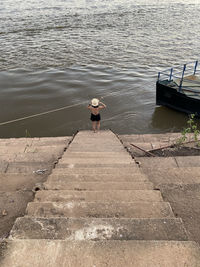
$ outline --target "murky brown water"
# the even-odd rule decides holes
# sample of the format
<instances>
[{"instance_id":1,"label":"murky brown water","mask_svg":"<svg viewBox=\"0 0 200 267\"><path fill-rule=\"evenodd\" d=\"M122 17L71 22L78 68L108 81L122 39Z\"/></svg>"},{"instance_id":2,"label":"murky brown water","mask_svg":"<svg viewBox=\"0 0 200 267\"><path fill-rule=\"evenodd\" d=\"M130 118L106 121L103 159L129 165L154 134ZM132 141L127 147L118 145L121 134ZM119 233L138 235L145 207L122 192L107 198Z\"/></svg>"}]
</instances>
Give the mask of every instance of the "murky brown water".
<instances>
[{"instance_id":1,"label":"murky brown water","mask_svg":"<svg viewBox=\"0 0 200 267\"><path fill-rule=\"evenodd\" d=\"M0 126L0 137L13 137L26 136L28 132L32 136L46 136L71 135L77 130L90 128L89 113L85 107L91 98L98 97L108 105L107 109L102 112L102 127L111 129L121 134L176 131L185 126L187 116L181 113L161 107L155 107L155 84L158 71L172 65L177 65L194 60L199 59L200 44L199 40L200 32L199 22L200 6L200 1L168 0L163 1L149 0L144 1L118 0L93 1L87 0L53 0L49 1L35 0L4 0L0 5L0 122L22 117L65 106L73 106L64 110L8 125Z\"/></svg>"}]
</instances>

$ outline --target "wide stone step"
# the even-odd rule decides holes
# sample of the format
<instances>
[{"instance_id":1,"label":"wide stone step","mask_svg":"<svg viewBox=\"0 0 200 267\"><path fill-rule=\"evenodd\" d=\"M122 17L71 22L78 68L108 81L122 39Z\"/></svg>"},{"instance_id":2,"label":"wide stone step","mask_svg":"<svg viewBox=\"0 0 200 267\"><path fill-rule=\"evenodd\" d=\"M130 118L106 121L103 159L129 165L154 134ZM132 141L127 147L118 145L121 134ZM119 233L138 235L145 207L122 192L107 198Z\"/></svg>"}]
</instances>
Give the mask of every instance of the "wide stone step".
<instances>
[{"instance_id":1,"label":"wide stone step","mask_svg":"<svg viewBox=\"0 0 200 267\"><path fill-rule=\"evenodd\" d=\"M20 144L20 145L24 143L27 144L31 144L36 143L42 145L48 145L53 144L57 145L57 144L61 143L61 144L72 139L72 136L62 136L58 137L35 137L31 138L27 137L21 138L16 138L0 139L0 144L6 143L6 145L11 145L12 147L12 144Z\"/></svg>"},{"instance_id":2,"label":"wide stone step","mask_svg":"<svg viewBox=\"0 0 200 267\"><path fill-rule=\"evenodd\" d=\"M47 179L45 173L40 175L31 173L25 174L20 173L18 174L11 174L3 173L1 174L0 175L0 191L11 192L9 191L28 190L32 190L36 183L42 182Z\"/></svg>"},{"instance_id":3,"label":"wide stone step","mask_svg":"<svg viewBox=\"0 0 200 267\"><path fill-rule=\"evenodd\" d=\"M200 183L200 167L180 167L182 168L177 168L165 169L145 170L145 172L148 176L151 181L153 181L155 185L164 184L191 184Z\"/></svg>"},{"instance_id":4,"label":"wide stone step","mask_svg":"<svg viewBox=\"0 0 200 267\"><path fill-rule=\"evenodd\" d=\"M125 151L121 152L69 152L67 149L66 152L63 154L62 159L69 158L88 158L86 159L93 158L116 158L129 159L133 158Z\"/></svg>"},{"instance_id":5,"label":"wide stone step","mask_svg":"<svg viewBox=\"0 0 200 267\"><path fill-rule=\"evenodd\" d=\"M125 190L103 191L83 191L61 190L41 190L43 191L38 191L35 196L35 200L33 201L40 202L44 202L49 201L56 202L75 201L98 202L110 202L125 201L123 202L146 201L152 202L159 201L163 201L161 194L159 191L149 190Z\"/></svg>"},{"instance_id":6,"label":"wide stone step","mask_svg":"<svg viewBox=\"0 0 200 267\"><path fill-rule=\"evenodd\" d=\"M28 174L28 173L32 175L35 171L40 170L44 170L44 172L49 174L50 173L53 166L52 162L48 163L44 162L10 162L7 167L6 172L6 173L15 174L19 174L21 173Z\"/></svg>"},{"instance_id":7,"label":"wide stone step","mask_svg":"<svg viewBox=\"0 0 200 267\"><path fill-rule=\"evenodd\" d=\"M64 146L68 144L72 139L72 137L70 136L67 136L63 137L54 137L56 138L52 137L43 137L38 140L34 140L33 138L33 145L40 146L47 146L54 145L52 146L59 145L64 145Z\"/></svg>"},{"instance_id":8,"label":"wide stone step","mask_svg":"<svg viewBox=\"0 0 200 267\"><path fill-rule=\"evenodd\" d=\"M63 158L60 160L59 161L59 165L62 164L75 164L75 165L79 164L83 164L87 165L92 164L104 164L109 165L114 164L118 165L119 164L135 164L135 162L134 160L130 158L128 159L123 157L117 158L118 157L112 158L88 158L84 157L86 158Z\"/></svg>"},{"instance_id":9,"label":"wide stone step","mask_svg":"<svg viewBox=\"0 0 200 267\"><path fill-rule=\"evenodd\" d=\"M64 152L64 150L67 145L67 144L65 145L55 145L43 146L39 145L29 146L26 148L26 153L42 153L40 152L50 153L51 155L52 152L57 154L61 153L60 154Z\"/></svg>"},{"instance_id":10,"label":"wide stone step","mask_svg":"<svg viewBox=\"0 0 200 267\"><path fill-rule=\"evenodd\" d=\"M99 152L124 152L125 150L125 148L121 147L112 147L114 146L107 147L109 146L105 147L103 146L95 147L95 145L91 146L87 146L89 147L83 146L70 146L67 150L70 152L94 152L92 151Z\"/></svg>"},{"instance_id":11,"label":"wide stone step","mask_svg":"<svg viewBox=\"0 0 200 267\"><path fill-rule=\"evenodd\" d=\"M145 143L154 142L152 143L158 142L165 143L167 146L170 141L177 140L182 135L179 133L165 133L163 134L140 134L122 135L118 135L118 136L120 140L132 143Z\"/></svg>"},{"instance_id":12,"label":"wide stone step","mask_svg":"<svg viewBox=\"0 0 200 267\"><path fill-rule=\"evenodd\" d=\"M108 218L64 218L66 217L58 218L44 218L22 217L17 219L10 233L10 239L49 239L72 240L80 241L81 240L91 240L95 241L100 240L168 240L174 240L178 241L183 240L188 240L186 232L181 219L172 218L158 219L142 219L122 218L118 219Z\"/></svg>"},{"instance_id":13,"label":"wide stone step","mask_svg":"<svg viewBox=\"0 0 200 267\"><path fill-rule=\"evenodd\" d=\"M200 156L189 156L181 157L183 156L179 156L175 157L175 159L177 163L178 167L200 167Z\"/></svg>"},{"instance_id":14,"label":"wide stone step","mask_svg":"<svg viewBox=\"0 0 200 267\"><path fill-rule=\"evenodd\" d=\"M0 173L5 173L8 167L9 164L10 163L3 160L1 161L0 162Z\"/></svg>"},{"instance_id":15,"label":"wide stone step","mask_svg":"<svg viewBox=\"0 0 200 267\"><path fill-rule=\"evenodd\" d=\"M74 141L70 144L70 148L71 146L76 147L80 146L81 147L86 146L84 147L89 147L93 146L93 148L104 146L105 147L123 147L123 145L117 140L104 140L103 138L98 140L95 139L91 140L87 140L83 139L79 140L74 139Z\"/></svg>"},{"instance_id":16,"label":"wide stone step","mask_svg":"<svg viewBox=\"0 0 200 267\"><path fill-rule=\"evenodd\" d=\"M57 167L53 170L53 174L57 174L57 175L61 174L68 175L75 174L86 175L90 174L96 176L94 175L101 174L101 175L108 174L118 174L127 176L128 175L134 174L138 173L137 174L141 173L141 172L140 168L134 165L132 167L128 167L114 168L102 166L102 168L91 168L93 167L87 168L88 167L82 168L74 168L73 166L66 168L61 168L63 167L57 168Z\"/></svg>"},{"instance_id":17,"label":"wide stone step","mask_svg":"<svg viewBox=\"0 0 200 267\"><path fill-rule=\"evenodd\" d=\"M32 202L28 204L26 212L29 216L38 217L73 217L77 218L82 217L107 218L173 218L174 216L171 207L168 202L114 202L116 203L102 202L97 203L93 202L82 202L71 201L67 202Z\"/></svg>"},{"instance_id":18,"label":"wide stone step","mask_svg":"<svg viewBox=\"0 0 200 267\"><path fill-rule=\"evenodd\" d=\"M92 137L85 137L81 136L83 137L76 136L74 140L73 141L74 144L82 145L86 144L86 145L94 143L98 145L102 144L100 143L111 145L111 144L118 145L122 145L119 139L114 136L109 136L109 137L104 136L94 137L90 136Z\"/></svg>"},{"instance_id":19,"label":"wide stone step","mask_svg":"<svg viewBox=\"0 0 200 267\"><path fill-rule=\"evenodd\" d=\"M103 141L103 143L114 144L119 144L117 145L121 144L121 142L115 135L111 136L97 136L92 138L92 136L88 137L85 136L85 137L77 135L76 135L73 141L74 141L75 144L84 144L97 143L99 146Z\"/></svg>"},{"instance_id":20,"label":"wide stone step","mask_svg":"<svg viewBox=\"0 0 200 267\"><path fill-rule=\"evenodd\" d=\"M97 190L101 191L101 190L105 191L110 190L148 190L153 189L153 184L149 182L100 182L84 182L80 183L76 182L68 182L60 180L59 182L49 182L49 181L45 183L45 189L54 190L74 190L78 191L91 190Z\"/></svg>"},{"instance_id":21,"label":"wide stone step","mask_svg":"<svg viewBox=\"0 0 200 267\"><path fill-rule=\"evenodd\" d=\"M1 166L3 162L8 162L6 163L11 162L15 161L17 155L15 153L11 154L13 153L7 154L6 152L4 155L4 153L0 155L0 158Z\"/></svg>"},{"instance_id":22,"label":"wide stone step","mask_svg":"<svg viewBox=\"0 0 200 267\"><path fill-rule=\"evenodd\" d=\"M44 152L34 153L18 153L13 161L20 162L52 162L56 160L57 160L60 155L59 153L57 154L52 151L51 155L48 151L46 154L44 150Z\"/></svg>"},{"instance_id":23,"label":"wide stone step","mask_svg":"<svg viewBox=\"0 0 200 267\"><path fill-rule=\"evenodd\" d=\"M76 139L76 137L70 145L70 147L89 147L93 146L94 150L92 151L96 152L95 151L96 146L98 148L102 146L105 148L108 147L117 147L124 148L122 144L119 140L113 140L113 138L111 139L104 139L103 137L99 139L93 139L87 140L82 138L79 140Z\"/></svg>"},{"instance_id":24,"label":"wide stone step","mask_svg":"<svg viewBox=\"0 0 200 267\"><path fill-rule=\"evenodd\" d=\"M12 143L11 142L12 146L12 147L8 145L1 145L0 150L1 148L1 154L10 154L25 153L23 152L27 149L27 145L26 144L22 145L18 144L20 145L16 145Z\"/></svg>"},{"instance_id":25,"label":"wide stone step","mask_svg":"<svg viewBox=\"0 0 200 267\"><path fill-rule=\"evenodd\" d=\"M49 176L48 177L48 182L57 182L59 183L60 181L73 182L149 182L149 180L145 174L138 173L124 174L117 174L119 173L113 174L73 174L73 173L66 175L68 174L54 174L54 172Z\"/></svg>"},{"instance_id":26,"label":"wide stone step","mask_svg":"<svg viewBox=\"0 0 200 267\"><path fill-rule=\"evenodd\" d=\"M124 147L119 141L115 141L113 142L112 140L108 142L102 138L101 140L97 141L98 140L91 141L88 143L86 143L84 139L80 142L77 142L76 138L70 145L68 149L68 151L73 152L73 151L92 152L99 152L97 151L104 152L122 152L126 151Z\"/></svg>"},{"instance_id":27,"label":"wide stone step","mask_svg":"<svg viewBox=\"0 0 200 267\"><path fill-rule=\"evenodd\" d=\"M97 138L103 136L105 139L105 137L109 137L109 136L113 138L113 137L116 138L117 138L115 134L112 131L108 130L102 130L97 133L95 133L92 131L86 130L82 130L84 131L79 131L76 136L76 138L81 137L88 138L86 137L90 138L92 137Z\"/></svg>"},{"instance_id":28,"label":"wide stone step","mask_svg":"<svg viewBox=\"0 0 200 267\"><path fill-rule=\"evenodd\" d=\"M72 168L76 168L80 169L87 168L89 169L94 168L138 168L137 164L134 161L121 163L109 163L98 161L100 162L94 163L75 163L62 163L57 164L56 169L59 168L67 168L65 169Z\"/></svg>"},{"instance_id":29,"label":"wide stone step","mask_svg":"<svg viewBox=\"0 0 200 267\"><path fill-rule=\"evenodd\" d=\"M0 139L0 146L12 146L10 147L17 146L21 146L25 145L26 146L30 146L34 144L41 145L56 145L63 144L71 140L73 138L70 136L66 136L62 137L44 137L38 138L40 137L28 138L30 137L22 138L14 138Z\"/></svg>"},{"instance_id":30,"label":"wide stone step","mask_svg":"<svg viewBox=\"0 0 200 267\"><path fill-rule=\"evenodd\" d=\"M52 267L114 267L112 266L119 267L170 267L196 267L200 266L200 248L195 242L187 241L115 241L114 240L108 241L99 241L95 242L91 241L77 241L43 240L13 240L2 244L2 258L1 267L30 267L28 266L41 267L45 266Z\"/></svg>"},{"instance_id":31,"label":"wide stone step","mask_svg":"<svg viewBox=\"0 0 200 267\"><path fill-rule=\"evenodd\" d=\"M145 168L147 172L153 170L159 169L163 170L164 169L169 170L170 168L174 168L178 167L177 163L174 157L143 157L139 157L136 159L140 162L141 168L145 170Z\"/></svg>"}]
</instances>

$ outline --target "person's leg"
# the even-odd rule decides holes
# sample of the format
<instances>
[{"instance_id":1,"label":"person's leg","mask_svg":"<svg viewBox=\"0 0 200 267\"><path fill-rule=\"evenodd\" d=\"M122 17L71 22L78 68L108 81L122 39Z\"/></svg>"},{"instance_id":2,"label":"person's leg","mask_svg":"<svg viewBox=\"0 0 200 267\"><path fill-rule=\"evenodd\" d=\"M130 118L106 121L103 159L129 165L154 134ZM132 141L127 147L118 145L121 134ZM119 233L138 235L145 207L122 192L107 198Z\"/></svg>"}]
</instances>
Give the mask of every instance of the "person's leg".
<instances>
[{"instance_id":1,"label":"person's leg","mask_svg":"<svg viewBox=\"0 0 200 267\"><path fill-rule=\"evenodd\" d=\"M100 121L101 120L97 121L97 129L99 132L100 128Z\"/></svg>"},{"instance_id":2,"label":"person's leg","mask_svg":"<svg viewBox=\"0 0 200 267\"><path fill-rule=\"evenodd\" d=\"M96 121L92 121L92 127L94 132L96 132Z\"/></svg>"}]
</instances>

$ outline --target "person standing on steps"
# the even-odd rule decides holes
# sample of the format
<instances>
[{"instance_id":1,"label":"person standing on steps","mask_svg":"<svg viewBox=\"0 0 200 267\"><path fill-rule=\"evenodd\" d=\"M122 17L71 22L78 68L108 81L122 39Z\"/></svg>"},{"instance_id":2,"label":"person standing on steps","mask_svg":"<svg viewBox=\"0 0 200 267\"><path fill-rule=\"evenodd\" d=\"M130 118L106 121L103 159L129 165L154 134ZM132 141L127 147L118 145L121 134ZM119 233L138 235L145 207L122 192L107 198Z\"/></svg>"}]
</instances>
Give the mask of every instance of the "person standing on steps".
<instances>
[{"instance_id":1,"label":"person standing on steps","mask_svg":"<svg viewBox=\"0 0 200 267\"><path fill-rule=\"evenodd\" d=\"M100 99L94 98L91 100L91 104L89 104L87 108L91 111L91 115L90 119L92 122L92 128L94 132L94 133L100 130L100 122L101 118L100 114L100 110L106 108L106 105L103 103L98 100Z\"/></svg>"}]
</instances>

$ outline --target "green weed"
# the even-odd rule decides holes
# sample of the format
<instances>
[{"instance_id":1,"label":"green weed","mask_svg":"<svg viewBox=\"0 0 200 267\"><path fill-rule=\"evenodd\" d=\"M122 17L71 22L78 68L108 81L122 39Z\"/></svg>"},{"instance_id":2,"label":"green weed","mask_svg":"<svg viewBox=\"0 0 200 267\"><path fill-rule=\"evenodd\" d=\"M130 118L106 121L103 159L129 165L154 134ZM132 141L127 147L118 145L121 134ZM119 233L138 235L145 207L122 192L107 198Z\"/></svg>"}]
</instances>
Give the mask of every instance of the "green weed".
<instances>
[{"instance_id":1,"label":"green weed","mask_svg":"<svg viewBox=\"0 0 200 267\"><path fill-rule=\"evenodd\" d=\"M177 140L176 145L180 146L181 145L185 142L188 141L192 141L192 140L196 141L198 146L200 146L199 137L200 132L198 128L197 123L195 121L195 114L191 114L190 116L189 114L189 118L187 122L187 127L183 129L181 133L181 137Z\"/></svg>"}]
</instances>

